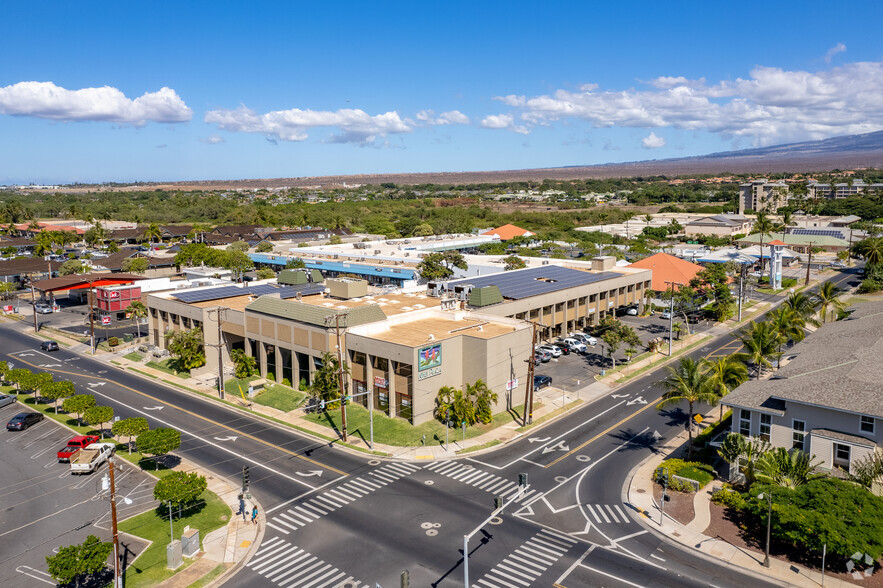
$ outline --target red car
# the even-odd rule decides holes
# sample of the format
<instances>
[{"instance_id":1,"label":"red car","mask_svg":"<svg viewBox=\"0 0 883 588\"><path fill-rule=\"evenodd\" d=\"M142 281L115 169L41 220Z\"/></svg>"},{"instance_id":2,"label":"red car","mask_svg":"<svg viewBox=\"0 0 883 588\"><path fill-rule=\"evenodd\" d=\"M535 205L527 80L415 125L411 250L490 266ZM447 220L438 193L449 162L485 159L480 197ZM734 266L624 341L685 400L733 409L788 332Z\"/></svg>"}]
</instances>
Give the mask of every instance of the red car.
<instances>
[{"instance_id":1,"label":"red car","mask_svg":"<svg viewBox=\"0 0 883 588\"><path fill-rule=\"evenodd\" d=\"M93 435L88 435L86 436L78 436L69 440L66 446L57 452L57 457L59 462L68 462L73 454L80 450L89 446L90 445L99 441L99 436Z\"/></svg>"}]
</instances>

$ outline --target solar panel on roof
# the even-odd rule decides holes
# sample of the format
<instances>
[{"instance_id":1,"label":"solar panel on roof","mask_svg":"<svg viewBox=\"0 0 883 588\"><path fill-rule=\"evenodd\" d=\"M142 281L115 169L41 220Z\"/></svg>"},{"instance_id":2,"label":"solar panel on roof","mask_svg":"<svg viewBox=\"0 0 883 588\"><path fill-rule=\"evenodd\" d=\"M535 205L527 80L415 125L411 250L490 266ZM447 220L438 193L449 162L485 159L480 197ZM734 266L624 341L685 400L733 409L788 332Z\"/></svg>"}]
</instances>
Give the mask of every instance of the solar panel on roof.
<instances>
[{"instance_id":1,"label":"solar panel on roof","mask_svg":"<svg viewBox=\"0 0 883 588\"><path fill-rule=\"evenodd\" d=\"M843 232L839 230L829 229L792 229L791 233L796 235L813 236L827 236L841 239L845 239Z\"/></svg>"},{"instance_id":2,"label":"solar panel on roof","mask_svg":"<svg viewBox=\"0 0 883 588\"><path fill-rule=\"evenodd\" d=\"M277 286L272 284L259 284L261 285L250 286L249 285L247 289L249 294L253 295L258 296L275 293L281 289Z\"/></svg>"},{"instance_id":3,"label":"solar panel on roof","mask_svg":"<svg viewBox=\"0 0 883 588\"><path fill-rule=\"evenodd\" d=\"M449 283L448 288L469 284L475 287L497 286L504 298L517 300L605 280L620 275L612 272L590 273L559 266L547 266L539 268L533 268L526 270L496 274L489 276L464 279Z\"/></svg>"},{"instance_id":4,"label":"solar panel on roof","mask_svg":"<svg viewBox=\"0 0 883 588\"><path fill-rule=\"evenodd\" d=\"M322 284L308 283L309 284L296 285L282 288L283 292L280 293L280 297L283 299L295 298L298 293L304 296L319 294L323 292L325 288Z\"/></svg>"},{"instance_id":5,"label":"solar panel on roof","mask_svg":"<svg viewBox=\"0 0 883 588\"><path fill-rule=\"evenodd\" d=\"M223 286L221 287L208 289L204 290L175 292L173 295L183 302L192 303L208 301L237 296L248 295L248 290L234 286Z\"/></svg>"}]
</instances>

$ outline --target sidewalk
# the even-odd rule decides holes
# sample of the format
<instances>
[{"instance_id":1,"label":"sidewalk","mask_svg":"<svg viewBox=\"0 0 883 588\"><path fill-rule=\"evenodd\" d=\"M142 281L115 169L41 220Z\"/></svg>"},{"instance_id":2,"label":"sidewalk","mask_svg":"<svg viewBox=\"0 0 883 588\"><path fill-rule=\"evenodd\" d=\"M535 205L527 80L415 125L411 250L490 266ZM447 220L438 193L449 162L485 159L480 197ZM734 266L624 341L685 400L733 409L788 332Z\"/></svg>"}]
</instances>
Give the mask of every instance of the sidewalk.
<instances>
[{"instance_id":1,"label":"sidewalk","mask_svg":"<svg viewBox=\"0 0 883 588\"><path fill-rule=\"evenodd\" d=\"M695 494L693 503L694 519L685 525L662 513L653 495L653 472L665 458L677 456L682 457L688 440L686 430L658 448L659 452L647 458L630 473L624 488L625 501L639 513L638 520L644 527L668 541L680 543L686 550L702 554L706 557L716 559L723 565L734 566L765 580L781 582L783 586L797 586L809 588L818 588L823 585L821 573L787 561L771 558L769 569L762 566L764 553L747 550L724 541L704 534L711 521L710 499L713 482ZM825 588L854 588L854 585L826 574L824 581Z\"/></svg>"}]
</instances>

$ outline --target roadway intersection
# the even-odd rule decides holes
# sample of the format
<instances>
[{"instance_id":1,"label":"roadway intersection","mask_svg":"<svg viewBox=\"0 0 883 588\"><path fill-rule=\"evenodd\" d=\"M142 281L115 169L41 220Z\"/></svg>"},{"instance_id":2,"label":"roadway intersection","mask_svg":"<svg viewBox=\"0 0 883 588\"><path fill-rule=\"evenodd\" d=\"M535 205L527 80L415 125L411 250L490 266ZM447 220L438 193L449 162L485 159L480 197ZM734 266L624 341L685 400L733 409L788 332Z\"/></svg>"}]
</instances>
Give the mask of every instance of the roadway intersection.
<instances>
[{"instance_id":1,"label":"roadway intersection","mask_svg":"<svg viewBox=\"0 0 883 588\"><path fill-rule=\"evenodd\" d=\"M95 393L98 403L113 406L118 417L144 416L152 427L167 426L182 431L182 445L177 454L238 486L243 465L250 467L252 492L260 502L267 527L261 547L251 561L227 583L232 586L283 586L287 588L329 588L335 586L398 586L401 570L409 569L412 586L463 586L462 537L491 514L495 495L512 503L469 543L470 584L484 588L499 586L764 586L764 580L664 542L637 522L639 515L624 501L623 486L630 471L661 443L684 429L687 415L680 409L657 412L659 372L636 377L605 396L495 451L459 460L414 463L379 459L349 451L248 413L64 350L48 354L37 351L37 343L7 324L0 326L0 349L16 366L44 370L74 382L79 392ZM731 334L725 334L686 354L693 357L713 356L739 348ZM528 474L528 489L518 492L518 473ZM842 283L854 277L844 272L832 279Z\"/></svg>"}]
</instances>

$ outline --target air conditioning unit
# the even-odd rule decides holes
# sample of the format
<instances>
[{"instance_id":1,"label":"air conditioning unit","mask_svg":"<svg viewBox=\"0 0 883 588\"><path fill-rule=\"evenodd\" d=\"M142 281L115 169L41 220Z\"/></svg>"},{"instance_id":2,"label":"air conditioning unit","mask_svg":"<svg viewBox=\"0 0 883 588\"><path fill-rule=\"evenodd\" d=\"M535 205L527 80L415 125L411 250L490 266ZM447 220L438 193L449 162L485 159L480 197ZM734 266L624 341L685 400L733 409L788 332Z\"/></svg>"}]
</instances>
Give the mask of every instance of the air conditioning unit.
<instances>
[{"instance_id":1,"label":"air conditioning unit","mask_svg":"<svg viewBox=\"0 0 883 588\"><path fill-rule=\"evenodd\" d=\"M461 285L456 285L454 288L454 294L456 299L461 300L467 300L471 291L475 287L471 284L465 284Z\"/></svg>"},{"instance_id":2,"label":"air conditioning unit","mask_svg":"<svg viewBox=\"0 0 883 588\"><path fill-rule=\"evenodd\" d=\"M427 285L427 295L435 297L441 297L447 290L447 282L429 282Z\"/></svg>"}]
</instances>

